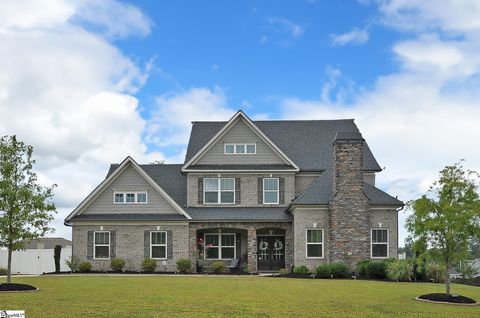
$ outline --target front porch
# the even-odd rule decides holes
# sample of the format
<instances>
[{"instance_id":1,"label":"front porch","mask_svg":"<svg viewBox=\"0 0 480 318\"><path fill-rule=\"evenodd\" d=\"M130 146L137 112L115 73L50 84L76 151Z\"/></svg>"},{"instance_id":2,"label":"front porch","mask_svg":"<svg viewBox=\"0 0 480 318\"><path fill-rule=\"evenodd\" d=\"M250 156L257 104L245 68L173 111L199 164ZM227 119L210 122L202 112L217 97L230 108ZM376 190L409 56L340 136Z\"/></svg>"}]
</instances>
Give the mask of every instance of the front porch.
<instances>
[{"instance_id":1,"label":"front porch","mask_svg":"<svg viewBox=\"0 0 480 318\"><path fill-rule=\"evenodd\" d=\"M283 268L290 268L293 264L293 231L292 224L287 222L265 222L261 223L239 222L222 222L210 223L205 222L201 223L189 223L189 240L191 258L194 270L203 272L210 267L214 261L224 261L228 266L232 259L239 259L238 267L234 271L239 272L246 271L250 273L278 271Z\"/></svg>"}]
</instances>

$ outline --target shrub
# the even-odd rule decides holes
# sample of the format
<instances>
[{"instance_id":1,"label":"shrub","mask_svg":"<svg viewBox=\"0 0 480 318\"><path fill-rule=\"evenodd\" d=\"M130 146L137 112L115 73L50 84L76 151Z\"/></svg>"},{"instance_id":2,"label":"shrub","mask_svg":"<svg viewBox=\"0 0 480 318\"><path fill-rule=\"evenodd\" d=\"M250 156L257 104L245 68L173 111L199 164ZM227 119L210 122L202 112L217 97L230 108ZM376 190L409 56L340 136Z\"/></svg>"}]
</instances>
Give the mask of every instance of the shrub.
<instances>
[{"instance_id":1,"label":"shrub","mask_svg":"<svg viewBox=\"0 0 480 318\"><path fill-rule=\"evenodd\" d=\"M357 274L361 277L367 277L367 268L368 266L371 262L371 260L366 259L358 262L357 261L356 268Z\"/></svg>"},{"instance_id":2,"label":"shrub","mask_svg":"<svg viewBox=\"0 0 480 318\"><path fill-rule=\"evenodd\" d=\"M180 273L186 273L187 271L191 269L192 264L190 260L188 259L178 259L176 263L177 268Z\"/></svg>"},{"instance_id":3,"label":"shrub","mask_svg":"<svg viewBox=\"0 0 480 318\"><path fill-rule=\"evenodd\" d=\"M72 256L67 260L65 261L66 265L70 268L71 272L75 272L79 270L80 260L77 256Z\"/></svg>"},{"instance_id":4,"label":"shrub","mask_svg":"<svg viewBox=\"0 0 480 318\"><path fill-rule=\"evenodd\" d=\"M157 266L157 262L154 260L150 258L145 258L143 262L142 267L145 272L154 272Z\"/></svg>"},{"instance_id":5,"label":"shrub","mask_svg":"<svg viewBox=\"0 0 480 318\"><path fill-rule=\"evenodd\" d=\"M413 264L411 261L405 260L395 260L395 261L387 263L387 278L394 281L411 281L411 279L413 275Z\"/></svg>"},{"instance_id":6,"label":"shrub","mask_svg":"<svg viewBox=\"0 0 480 318\"><path fill-rule=\"evenodd\" d=\"M92 269L92 264L89 262L83 262L79 264L79 271L82 272L90 272Z\"/></svg>"},{"instance_id":7,"label":"shrub","mask_svg":"<svg viewBox=\"0 0 480 318\"><path fill-rule=\"evenodd\" d=\"M319 265L316 269L316 274L321 278L331 278L331 273L329 264L321 264L323 265Z\"/></svg>"},{"instance_id":8,"label":"shrub","mask_svg":"<svg viewBox=\"0 0 480 318\"><path fill-rule=\"evenodd\" d=\"M54 256L55 268L55 272L60 272L60 262L61 252L62 246L60 245L56 245L54 248Z\"/></svg>"},{"instance_id":9,"label":"shrub","mask_svg":"<svg viewBox=\"0 0 480 318\"><path fill-rule=\"evenodd\" d=\"M293 272L293 273L302 274L307 274L309 273L309 269L305 266L295 266Z\"/></svg>"},{"instance_id":10,"label":"shrub","mask_svg":"<svg viewBox=\"0 0 480 318\"><path fill-rule=\"evenodd\" d=\"M125 260L121 258L115 258L111 260L110 267L113 271L119 272L123 270L125 266Z\"/></svg>"},{"instance_id":11,"label":"shrub","mask_svg":"<svg viewBox=\"0 0 480 318\"><path fill-rule=\"evenodd\" d=\"M345 263L339 262L329 263L330 272L331 276L332 274L334 278L346 278L350 276L350 273L349 268Z\"/></svg>"},{"instance_id":12,"label":"shrub","mask_svg":"<svg viewBox=\"0 0 480 318\"><path fill-rule=\"evenodd\" d=\"M282 275L284 275L289 274L289 270L286 268L282 268L279 270L279 274Z\"/></svg>"},{"instance_id":13,"label":"shrub","mask_svg":"<svg viewBox=\"0 0 480 318\"><path fill-rule=\"evenodd\" d=\"M6 268L1 268L0 266L0 275L3 276L7 275L7 271L8 272Z\"/></svg>"},{"instance_id":14,"label":"shrub","mask_svg":"<svg viewBox=\"0 0 480 318\"><path fill-rule=\"evenodd\" d=\"M383 261L372 261L367 264L366 269L367 276L372 279L385 279L386 277L387 262Z\"/></svg>"},{"instance_id":15,"label":"shrub","mask_svg":"<svg viewBox=\"0 0 480 318\"><path fill-rule=\"evenodd\" d=\"M249 270L248 265L245 261L242 266L241 269L243 273L249 273Z\"/></svg>"},{"instance_id":16,"label":"shrub","mask_svg":"<svg viewBox=\"0 0 480 318\"><path fill-rule=\"evenodd\" d=\"M441 283L445 282L445 272L446 270L444 265L441 265L436 262L429 262L426 266L426 275L429 280L431 280L436 283Z\"/></svg>"},{"instance_id":17,"label":"shrub","mask_svg":"<svg viewBox=\"0 0 480 318\"><path fill-rule=\"evenodd\" d=\"M217 274L224 273L226 270L226 266L224 262L222 261L216 261L212 263L212 268L214 273Z\"/></svg>"}]
</instances>

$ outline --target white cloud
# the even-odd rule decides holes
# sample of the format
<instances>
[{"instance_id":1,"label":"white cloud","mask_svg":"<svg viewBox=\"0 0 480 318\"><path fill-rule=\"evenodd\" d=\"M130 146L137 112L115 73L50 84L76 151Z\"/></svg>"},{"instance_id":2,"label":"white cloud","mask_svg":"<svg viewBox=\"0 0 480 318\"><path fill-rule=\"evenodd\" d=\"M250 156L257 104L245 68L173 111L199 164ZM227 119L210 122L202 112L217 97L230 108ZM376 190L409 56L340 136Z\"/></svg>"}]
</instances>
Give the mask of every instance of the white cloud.
<instances>
[{"instance_id":1,"label":"white cloud","mask_svg":"<svg viewBox=\"0 0 480 318\"><path fill-rule=\"evenodd\" d=\"M354 45L358 45L365 44L369 39L369 32L365 29L360 29L356 27L354 27L351 31L346 33L340 34L331 34L332 44L332 46L343 46L349 44Z\"/></svg>"},{"instance_id":2,"label":"white cloud","mask_svg":"<svg viewBox=\"0 0 480 318\"><path fill-rule=\"evenodd\" d=\"M286 47L292 44L293 40L300 38L304 34L305 30L304 26L293 22L291 20L280 17L268 17L265 19L268 23L266 29L270 36L264 35L260 38L260 43L266 43L267 41L276 43L282 46Z\"/></svg>"},{"instance_id":3,"label":"white cloud","mask_svg":"<svg viewBox=\"0 0 480 318\"><path fill-rule=\"evenodd\" d=\"M105 175L110 162L119 162L129 154L141 161L163 159L162 154L146 154L147 147L140 139L146 124L138 112L138 100L130 94L138 90L145 81L148 74L110 43L103 36L126 36L130 34L146 34L149 29L148 22L143 23L138 9L111 1L94 4L90 2L50 1L2 1L0 5L0 117L0 134L16 134L22 140L33 146L40 182L47 184L58 183L55 199L60 212L55 224L61 224L66 214L88 194ZM91 8L101 8L98 15L102 30L87 31L79 21L87 19ZM56 235L70 236L68 228L58 227ZM110 8L113 16L107 17ZM118 19L118 14L122 14L122 19Z\"/></svg>"}]
</instances>

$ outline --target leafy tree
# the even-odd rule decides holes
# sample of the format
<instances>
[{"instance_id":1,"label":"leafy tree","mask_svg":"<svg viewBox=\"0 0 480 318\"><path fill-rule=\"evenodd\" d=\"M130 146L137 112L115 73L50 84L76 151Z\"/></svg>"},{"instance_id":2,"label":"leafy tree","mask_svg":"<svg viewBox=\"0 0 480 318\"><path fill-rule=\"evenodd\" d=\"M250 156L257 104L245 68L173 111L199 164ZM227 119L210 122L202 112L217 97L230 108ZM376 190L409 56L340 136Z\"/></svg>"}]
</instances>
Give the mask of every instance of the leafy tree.
<instances>
[{"instance_id":1,"label":"leafy tree","mask_svg":"<svg viewBox=\"0 0 480 318\"><path fill-rule=\"evenodd\" d=\"M409 202L409 206L414 213L408 217L406 226L415 241L428 243L430 257L436 258L440 264L444 266L446 295L450 295L449 269L468 253L468 242L475 237L480 237L480 202L477 190L478 173L464 170L461 162L441 169L439 180L434 182L427 194L416 200Z\"/></svg>"},{"instance_id":2,"label":"leafy tree","mask_svg":"<svg viewBox=\"0 0 480 318\"><path fill-rule=\"evenodd\" d=\"M3 136L0 140L0 246L8 247L7 283L11 283L11 268L12 252L22 248L22 241L25 240L35 239L54 229L49 228L48 224L53 218L52 214L56 212L54 203L52 202L54 185L47 187L40 186L37 182L37 174L32 170L35 162L32 158L33 147L15 139L17 136Z\"/></svg>"}]
</instances>

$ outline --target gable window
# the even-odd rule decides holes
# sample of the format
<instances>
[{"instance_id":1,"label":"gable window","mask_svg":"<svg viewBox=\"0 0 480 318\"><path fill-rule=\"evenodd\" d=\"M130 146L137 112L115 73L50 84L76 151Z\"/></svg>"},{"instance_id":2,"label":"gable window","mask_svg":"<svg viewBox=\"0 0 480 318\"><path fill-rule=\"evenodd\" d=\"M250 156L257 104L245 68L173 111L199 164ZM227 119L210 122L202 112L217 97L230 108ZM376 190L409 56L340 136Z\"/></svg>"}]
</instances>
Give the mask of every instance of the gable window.
<instances>
[{"instance_id":1,"label":"gable window","mask_svg":"<svg viewBox=\"0 0 480 318\"><path fill-rule=\"evenodd\" d=\"M167 257L167 235L166 231L154 231L150 232L150 257L153 259L166 259Z\"/></svg>"},{"instance_id":2,"label":"gable window","mask_svg":"<svg viewBox=\"0 0 480 318\"><path fill-rule=\"evenodd\" d=\"M319 229L314 229L316 230L307 230L306 233L306 254L307 258L323 258L323 230Z\"/></svg>"},{"instance_id":3,"label":"gable window","mask_svg":"<svg viewBox=\"0 0 480 318\"><path fill-rule=\"evenodd\" d=\"M264 178L263 181L263 203L266 204L278 204L279 202L279 179L277 178Z\"/></svg>"},{"instance_id":4,"label":"gable window","mask_svg":"<svg viewBox=\"0 0 480 318\"><path fill-rule=\"evenodd\" d=\"M114 195L114 203L119 204L128 204L143 203L147 203L147 192L115 192Z\"/></svg>"},{"instance_id":5,"label":"gable window","mask_svg":"<svg viewBox=\"0 0 480 318\"><path fill-rule=\"evenodd\" d=\"M109 259L110 257L110 232L106 231L97 231L95 232L94 233L94 259Z\"/></svg>"},{"instance_id":6,"label":"gable window","mask_svg":"<svg viewBox=\"0 0 480 318\"><path fill-rule=\"evenodd\" d=\"M231 204L235 203L235 178L204 178L204 203L209 204L217 204L221 203L226 204Z\"/></svg>"},{"instance_id":7,"label":"gable window","mask_svg":"<svg viewBox=\"0 0 480 318\"><path fill-rule=\"evenodd\" d=\"M205 259L232 259L236 258L236 235L233 233L229 234L225 233L215 233L213 234L205 234L204 237L205 247L205 251L204 255Z\"/></svg>"},{"instance_id":8,"label":"gable window","mask_svg":"<svg viewBox=\"0 0 480 318\"><path fill-rule=\"evenodd\" d=\"M388 251L389 247L388 236L388 229L380 229L376 228L378 229L371 229L371 258L388 258Z\"/></svg>"},{"instance_id":9,"label":"gable window","mask_svg":"<svg viewBox=\"0 0 480 318\"><path fill-rule=\"evenodd\" d=\"M256 154L256 144L225 144L224 149L224 153L227 154Z\"/></svg>"}]
</instances>

